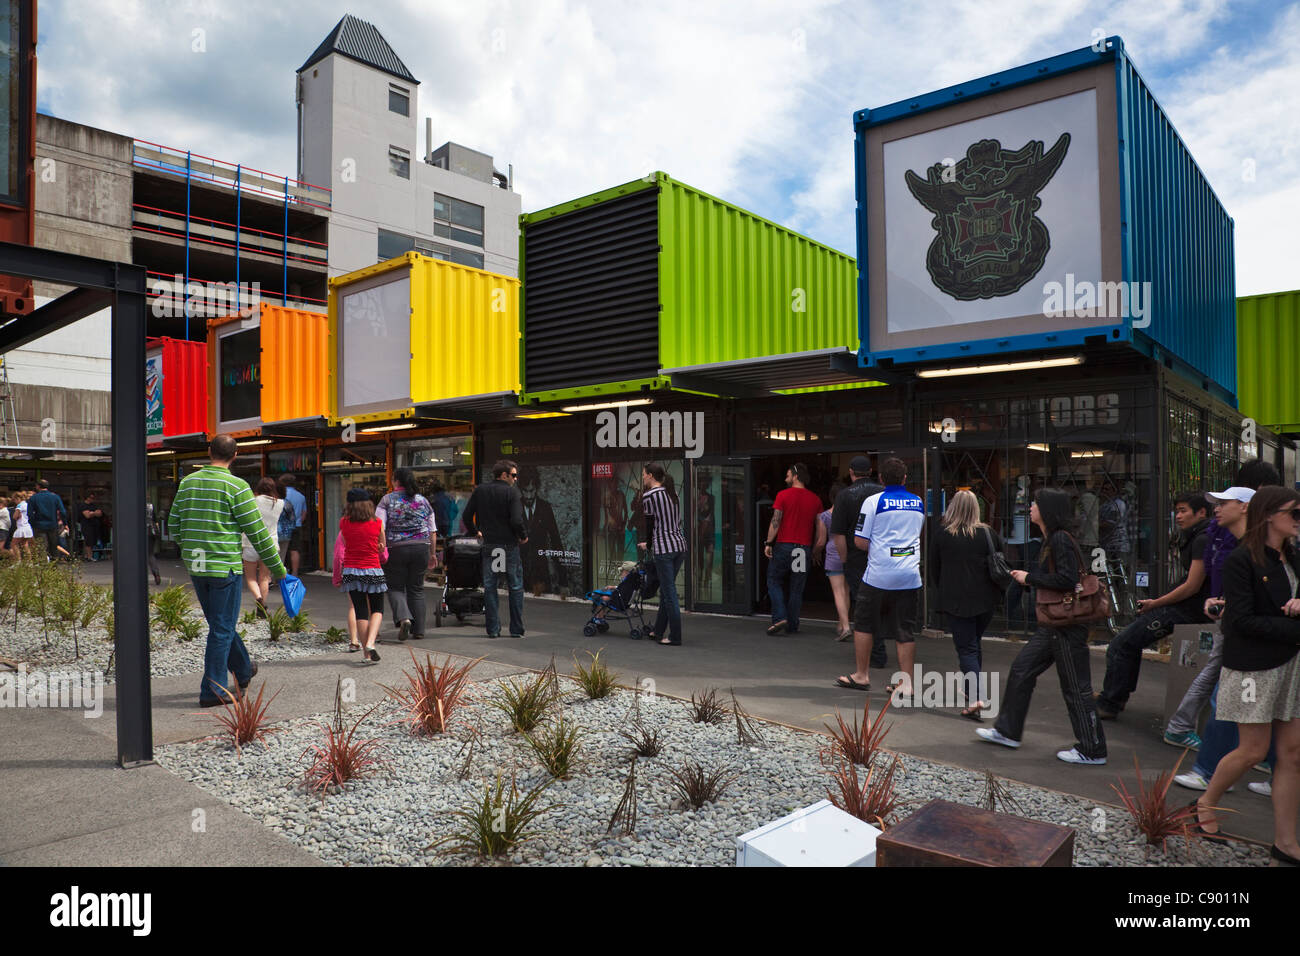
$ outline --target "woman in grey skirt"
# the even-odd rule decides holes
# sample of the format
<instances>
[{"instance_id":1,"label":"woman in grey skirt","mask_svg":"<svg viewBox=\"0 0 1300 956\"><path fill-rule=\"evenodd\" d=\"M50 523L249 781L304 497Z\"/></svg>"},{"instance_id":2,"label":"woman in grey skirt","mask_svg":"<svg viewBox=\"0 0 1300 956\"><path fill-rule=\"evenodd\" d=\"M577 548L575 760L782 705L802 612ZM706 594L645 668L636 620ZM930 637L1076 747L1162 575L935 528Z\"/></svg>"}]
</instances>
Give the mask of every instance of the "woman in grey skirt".
<instances>
[{"instance_id":1,"label":"woman in grey skirt","mask_svg":"<svg viewBox=\"0 0 1300 956\"><path fill-rule=\"evenodd\" d=\"M1300 809L1300 652L1300 558L1293 542L1300 528L1300 492L1277 486L1261 486L1248 505L1246 533L1224 565L1223 661L1218 696L1218 718L1238 723L1239 746L1221 759L1206 791L1196 803L1200 831L1207 836L1219 833L1213 809L1225 793L1248 769L1266 758L1271 736L1276 738L1277 754L1272 791L1275 837L1271 853L1276 865L1300 865L1300 846L1297 842L1297 813Z\"/></svg>"}]
</instances>

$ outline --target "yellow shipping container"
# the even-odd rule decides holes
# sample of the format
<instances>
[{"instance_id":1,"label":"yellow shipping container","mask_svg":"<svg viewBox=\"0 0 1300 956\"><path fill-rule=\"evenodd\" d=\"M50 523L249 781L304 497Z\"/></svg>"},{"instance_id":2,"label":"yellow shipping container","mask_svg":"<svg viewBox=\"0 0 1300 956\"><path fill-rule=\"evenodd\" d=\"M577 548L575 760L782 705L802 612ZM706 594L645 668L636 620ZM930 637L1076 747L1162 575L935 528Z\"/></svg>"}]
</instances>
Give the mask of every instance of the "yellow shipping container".
<instances>
[{"instance_id":1,"label":"yellow shipping container","mask_svg":"<svg viewBox=\"0 0 1300 956\"><path fill-rule=\"evenodd\" d=\"M413 405L520 391L519 280L466 266L409 253L400 257L330 280L329 317L333 346L330 351L332 424L346 418L358 423L413 415Z\"/></svg>"}]
</instances>

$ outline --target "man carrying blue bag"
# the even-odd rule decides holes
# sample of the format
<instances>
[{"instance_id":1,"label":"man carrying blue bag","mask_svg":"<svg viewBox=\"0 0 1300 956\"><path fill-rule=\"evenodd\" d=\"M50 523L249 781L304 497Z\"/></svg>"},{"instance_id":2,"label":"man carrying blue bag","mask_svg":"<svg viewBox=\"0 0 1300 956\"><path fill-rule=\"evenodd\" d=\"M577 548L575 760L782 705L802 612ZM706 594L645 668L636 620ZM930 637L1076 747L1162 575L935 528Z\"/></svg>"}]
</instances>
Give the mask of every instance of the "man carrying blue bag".
<instances>
[{"instance_id":1,"label":"man carrying blue bag","mask_svg":"<svg viewBox=\"0 0 1300 956\"><path fill-rule=\"evenodd\" d=\"M169 526L178 544L209 628L205 657L205 671L200 690L200 707L213 707L241 696L258 670L236 630L243 589L241 534L246 535L276 581L286 578L286 570L280 558L276 542L267 529L247 482L231 474L230 466L237 454L237 444L231 436L219 433L209 444L210 464L183 478L170 513ZM231 689L227 673L234 673L238 690Z\"/></svg>"}]
</instances>

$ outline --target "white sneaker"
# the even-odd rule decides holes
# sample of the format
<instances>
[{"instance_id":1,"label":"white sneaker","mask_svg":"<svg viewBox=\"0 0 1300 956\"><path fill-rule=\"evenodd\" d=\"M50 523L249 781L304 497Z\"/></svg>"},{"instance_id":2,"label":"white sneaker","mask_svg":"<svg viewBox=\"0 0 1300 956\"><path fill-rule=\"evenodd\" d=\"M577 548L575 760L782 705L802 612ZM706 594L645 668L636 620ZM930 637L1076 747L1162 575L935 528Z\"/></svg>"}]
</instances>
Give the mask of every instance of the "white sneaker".
<instances>
[{"instance_id":1,"label":"white sneaker","mask_svg":"<svg viewBox=\"0 0 1300 956\"><path fill-rule=\"evenodd\" d=\"M1202 791L1208 790L1208 782L1199 772L1192 771L1187 773L1176 775L1173 782L1185 788ZM1235 785L1228 788L1227 792L1231 792L1235 789Z\"/></svg>"},{"instance_id":2,"label":"white sneaker","mask_svg":"<svg viewBox=\"0 0 1300 956\"><path fill-rule=\"evenodd\" d=\"M982 739L989 742L999 744L1014 749L1021 747L1021 742L1006 737L994 728L979 728L975 732Z\"/></svg>"},{"instance_id":3,"label":"white sneaker","mask_svg":"<svg viewBox=\"0 0 1300 956\"><path fill-rule=\"evenodd\" d=\"M1271 781L1265 781L1263 782L1252 782L1248 784L1248 789L1252 792L1270 798L1272 794Z\"/></svg>"},{"instance_id":4,"label":"white sneaker","mask_svg":"<svg viewBox=\"0 0 1300 956\"><path fill-rule=\"evenodd\" d=\"M1104 765L1107 761L1106 757L1094 758L1086 757L1075 748L1068 750L1064 750L1057 753L1058 759L1068 763L1088 765Z\"/></svg>"}]
</instances>

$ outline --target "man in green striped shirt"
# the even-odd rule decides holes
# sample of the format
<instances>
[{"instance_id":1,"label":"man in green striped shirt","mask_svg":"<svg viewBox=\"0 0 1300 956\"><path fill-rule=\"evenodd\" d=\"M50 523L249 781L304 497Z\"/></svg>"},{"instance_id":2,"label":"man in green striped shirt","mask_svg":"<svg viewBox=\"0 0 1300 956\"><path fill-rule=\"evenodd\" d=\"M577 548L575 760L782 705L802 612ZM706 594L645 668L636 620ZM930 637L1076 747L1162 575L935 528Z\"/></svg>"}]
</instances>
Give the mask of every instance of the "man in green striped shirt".
<instances>
[{"instance_id":1,"label":"man in green striped shirt","mask_svg":"<svg viewBox=\"0 0 1300 956\"><path fill-rule=\"evenodd\" d=\"M267 530L247 481L232 475L229 468L237 453L237 444L230 435L219 434L209 443L210 464L182 479L168 519L170 532L178 542L197 597L209 626L205 658L205 672L200 691L200 707L222 705L226 693L239 697L257 670L236 630L243 588L241 534L246 535L277 581L287 575L275 540ZM228 673L234 673L240 693L228 690Z\"/></svg>"}]
</instances>

